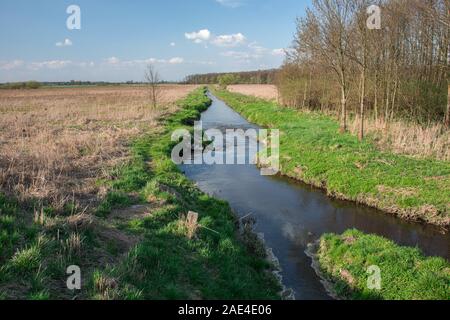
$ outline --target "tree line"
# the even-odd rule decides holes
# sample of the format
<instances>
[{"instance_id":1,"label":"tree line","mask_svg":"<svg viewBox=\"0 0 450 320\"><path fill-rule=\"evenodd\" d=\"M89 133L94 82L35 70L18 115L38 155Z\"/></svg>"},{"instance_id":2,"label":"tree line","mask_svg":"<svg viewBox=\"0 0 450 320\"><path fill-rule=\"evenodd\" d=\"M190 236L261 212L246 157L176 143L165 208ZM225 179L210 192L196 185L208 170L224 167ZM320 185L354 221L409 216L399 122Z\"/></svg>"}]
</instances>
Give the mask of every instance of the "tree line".
<instances>
[{"instance_id":1,"label":"tree line","mask_svg":"<svg viewBox=\"0 0 450 320\"><path fill-rule=\"evenodd\" d=\"M450 112L447 97L448 93L449 66L448 61L450 32L449 17L450 1L445 0L340 0L313 0L312 7L307 9L305 16L297 20L297 27L292 49L277 76L277 83L284 104L298 107L333 112L340 115L342 132L347 130L349 114L357 116L360 123L359 134L361 140L364 136L364 119L370 117L387 122L397 119L404 119L422 123L433 121L443 121L450 126ZM380 28L376 29L369 28L368 8L377 4L381 20Z\"/></svg>"},{"instance_id":2,"label":"tree line","mask_svg":"<svg viewBox=\"0 0 450 320\"><path fill-rule=\"evenodd\" d=\"M10 83L0 84L0 89L10 89L14 90L25 89L38 89L43 86L42 85L40 82L34 81L28 81L24 82L18 82Z\"/></svg>"},{"instance_id":3,"label":"tree line","mask_svg":"<svg viewBox=\"0 0 450 320\"><path fill-rule=\"evenodd\" d=\"M278 70L274 69L268 70L249 71L243 72L219 73L197 74L193 75L189 75L184 79L184 83L189 84L217 84L222 82L226 82L228 84L274 84Z\"/></svg>"}]
</instances>

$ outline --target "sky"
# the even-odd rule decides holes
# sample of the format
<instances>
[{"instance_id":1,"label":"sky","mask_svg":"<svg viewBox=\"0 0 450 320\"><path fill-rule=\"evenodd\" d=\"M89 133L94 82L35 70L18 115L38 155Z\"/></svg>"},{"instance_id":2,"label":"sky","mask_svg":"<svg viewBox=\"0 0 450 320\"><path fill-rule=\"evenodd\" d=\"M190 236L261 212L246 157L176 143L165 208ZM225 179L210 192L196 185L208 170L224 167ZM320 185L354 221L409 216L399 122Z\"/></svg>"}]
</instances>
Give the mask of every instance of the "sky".
<instances>
[{"instance_id":1,"label":"sky","mask_svg":"<svg viewBox=\"0 0 450 320\"><path fill-rule=\"evenodd\" d=\"M96 81L143 81L145 65L152 63L165 81L181 81L186 75L200 73L242 71L275 68L280 66L284 59L284 50L291 45L295 29L295 18L303 15L310 0L70 0L0 0L0 82L8 82L32 80L43 81L68 81L73 80ZM78 19L76 6L80 13Z\"/></svg>"}]
</instances>

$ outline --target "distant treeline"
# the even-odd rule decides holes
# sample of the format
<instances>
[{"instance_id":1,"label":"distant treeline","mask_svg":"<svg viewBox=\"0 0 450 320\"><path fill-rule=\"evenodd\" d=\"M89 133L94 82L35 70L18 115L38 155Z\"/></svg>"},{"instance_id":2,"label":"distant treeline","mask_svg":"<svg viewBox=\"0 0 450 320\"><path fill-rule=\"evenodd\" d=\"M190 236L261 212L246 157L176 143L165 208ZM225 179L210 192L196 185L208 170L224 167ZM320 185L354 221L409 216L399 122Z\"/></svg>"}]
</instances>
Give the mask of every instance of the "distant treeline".
<instances>
[{"instance_id":1,"label":"distant treeline","mask_svg":"<svg viewBox=\"0 0 450 320\"><path fill-rule=\"evenodd\" d=\"M10 83L0 84L0 89L37 89L41 87L43 85L39 82L35 81L29 81L25 82L20 82Z\"/></svg>"},{"instance_id":2,"label":"distant treeline","mask_svg":"<svg viewBox=\"0 0 450 320\"><path fill-rule=\"evenodd\" d=\"M220 79L226 76L232 75L233 80L234 84L274 84L276 79L277 69L272 69L268 70L263 70L242 72L222 73L218 73L200 74L190 75L185 78L184 83L189 84L216 84L220 83Z\"/></svg>"},{"instance_id":3,"label":"distant treeline","mask_svg":"<svg viewBox=\"0 0 450 320\"><path fill-rule=\"evenodd\" d=\"M147 83L143 82L130 81L122 82L112 82L98 81L100 82L83 81L49 82L27 81L26 82L0 83L0 89L17 89L15 90L24 89L38 89L42 87L59 87L82 86L108 86L131 85L143 85ZM170 84L175 82L170 82L162 81L161 84Z\"/></svg>"}]
</instances>

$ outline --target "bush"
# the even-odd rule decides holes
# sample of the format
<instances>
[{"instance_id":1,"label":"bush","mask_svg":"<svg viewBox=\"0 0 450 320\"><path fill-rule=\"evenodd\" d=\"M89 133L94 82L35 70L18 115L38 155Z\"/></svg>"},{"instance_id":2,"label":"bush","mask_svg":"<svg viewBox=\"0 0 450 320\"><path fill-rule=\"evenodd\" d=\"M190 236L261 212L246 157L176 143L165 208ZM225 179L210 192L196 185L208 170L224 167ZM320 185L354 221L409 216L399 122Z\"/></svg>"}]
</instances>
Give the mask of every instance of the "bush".
<instances>
[{"instance_id":1,"label":"bush","mask_svg":"<svg viewBox=\"0 0 450 320\"><path fill-rule=\"evenodd\" d=\"M219 84L221 88L225 89L230 85L235 84L239 82L239 76L237 76L233 74L227 74L220 76L218 79Z\"/></svg>"},{"instance_id":2,"label":"bush","mask_svg":"<svg viewBox=\"0 0 450 320\"><path fill-rule=\"evenodd\" d=\"M10 89L14 90L27 89L38 89L42 87L42 84L36 81L29 81L27 82L22 82L10 83L2 84L0 85L0 89Z\"/></svg>"}]
</instances>

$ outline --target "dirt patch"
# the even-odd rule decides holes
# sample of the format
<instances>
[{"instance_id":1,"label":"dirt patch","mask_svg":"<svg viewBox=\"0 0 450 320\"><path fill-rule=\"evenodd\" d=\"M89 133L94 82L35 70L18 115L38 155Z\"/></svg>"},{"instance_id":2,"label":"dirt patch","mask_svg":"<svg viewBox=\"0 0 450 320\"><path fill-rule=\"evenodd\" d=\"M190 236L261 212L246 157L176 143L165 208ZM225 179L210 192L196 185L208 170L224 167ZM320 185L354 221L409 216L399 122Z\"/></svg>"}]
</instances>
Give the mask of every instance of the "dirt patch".
<instances>
[{"instance_id":1,"label":"dirt patch","mask_svg":"<svg viewBox=\"0 0 450 320\"><path fill-rule=\"evenodd\" d=\"M254 96L260 98L270 100L278 100L279 96L278 90L275 85L264 85L231 85L226 88L231 92L238 93L246 95Z\"/></svg>"},{"instance_id":2,"label":"dirt patch","mask_svg":"<svg viewBox=\"0 0 450 320\"><path fill-rule=\"evenodd\" d=\"M151 210L154 208L149 204L147 205L136 205L129 208L117 210L113 210L111 214L109 216L110 219L131 220L136 219L141 219L147 217L151 215Z\"/></svg>"},{"instance_id":3,"label":"dirt patch","mask_svg":"<svg viewBox=\"0 0 450 320\"><path fill-rule=\"evenodd\" d=\"M340 275L344 281L350 285L350 286L354 284L355 283L355 279L354 278L348 270L342 269L340 271Z\"/></svg>"},{"instance_id":4,"label":"dirt patch","mask_svg":"<svg viewBox=\"0 0 450 320\"><path fill-rule=\"evenodd\" d=\"M98 231L98 236L100 240L111 246L115 246L114 249L115 251L116 249L118 254L123 253L127 253L134 246L139 243L141 238L137 236L130 234L114 228L100 228Z\"/></svg>"},{"instance_id":5,"label":"dirt patch","mask_svg":"<svg viewBox=\"0 0 450 320\"><path fill-rule=\"evenodd\" d=\"M381 185L377 187L378 192L382 193L383 194L385 193L390 194L394 194L401 197L409 197L418 196L418 190L414 188L394 188L386 186Z\"/></svg>"}]
</instances>

